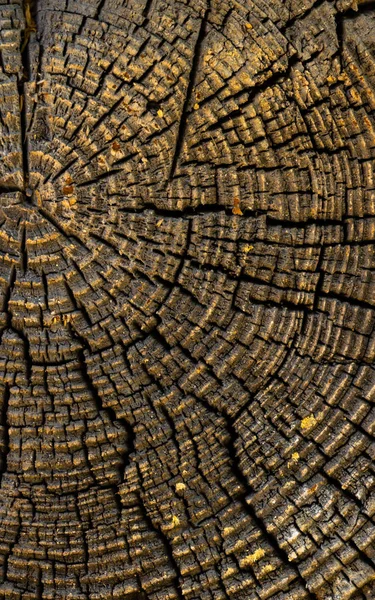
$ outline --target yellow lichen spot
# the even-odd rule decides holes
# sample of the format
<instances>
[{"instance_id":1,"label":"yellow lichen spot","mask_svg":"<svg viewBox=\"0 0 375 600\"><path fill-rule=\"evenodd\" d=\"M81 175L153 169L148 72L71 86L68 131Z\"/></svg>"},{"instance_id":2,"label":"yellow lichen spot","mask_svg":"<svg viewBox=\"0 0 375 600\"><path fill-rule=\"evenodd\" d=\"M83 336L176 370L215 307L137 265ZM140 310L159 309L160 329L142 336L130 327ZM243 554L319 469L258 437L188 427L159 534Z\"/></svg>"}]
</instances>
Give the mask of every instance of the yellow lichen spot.
<instances>
[{"instance_id":1,"label":"yellow lichen spot","mask_svg":"<svg viewBox=\"0 0 375 600\"><path fill-rule=\"evenodd\" d=\"M354 102L360 103L361 101L361 97L359 93L353 88L351 88L349 92L351 97L352 98Z\"/></svg>"},{"instance_id":2,"label":"yellow lichen spot","mask_svg":"<svg viewBox=\"0 0 375 600\"><path fill-rule=\"evenodd\" d=\"M247 22L245 23L245 27L249 30L253 29L253 27L251 23Z\"/></svg>"},{"instance_id":3,"label":"yellow lichen spot","mask_svg":"<svg viewBox=\"0 0 375 600\"><path fill-rule=\"evenodd\" d=\"M264 113L270 111L271 107L270 103L265 98L261 98L259 102L260 107Z\"/></svg>"},{"instance_id":4,"label":"yellow lichen spot","mask_svg":"<svg viewBox=\"0 0 375 600\"><path fill-rule=\"evenodd\" d=\"M163 219L161 219L156 223L156 227L160 227L162 225L163 221Z\"/></svg>"},{"instance_id":5,"label":"yellow lichen spot","mask_svg":"<svg viewBox=\"0 0 375 600\"><path fill-rule=\"evenodd\" d=\"M174 528L179 526L180 525L180 521L177 515L173 515L172 518L171 524L171 528Z\"/></svg>"},{"instance_id":6,"label":"yellow lichen spot","mask_svg":"<svg viewBox=\"0 0 375 600\"><path fill-rule=\"evenodd\" d=\"M236 568L230 567L223 573L223 579L226 579L236 574L237 572Z\"/></svg>"},{"instance_id":7,"label":"yellow lichen spot","mask_svg":"<svg viewBox=\"0 0 375 600\"><path fill-rule=\"evenodd\" d=\"M265 551L263 548L259 548L255 550L253 554L248 555L248 556L241 560L241 567L251 566L265 556Z\"/></svg>"},{"instance_id":8,"label":"yellow lichen spot","mask_svg":"<svg viewBox=\"0 0 375 600\"><path fill-rule=\"evenodd\" d=\"M199 110L200 106L198 103L195 103L193 107L194 110Z\"/></svg>"},{"instance_id":9,"label":"yellow lichen spot","mask_svg":"<svg viewBox=\"0 0 375 600\"><path fill-rule=\"evenodd\" d=\"M351 86L351 82L350 78L346 72L343 72L338 76L338 80L341 81L343 81L345 85L350 86Z\"/></svg>"},{"instance_id":10,"label":"yellow lichen spot","mask_svg":"<svg viewBox=\"0 0 375 600\"><path fill-rule=\"evenodd\" d=\"M236 198L233 199L233 206L232 213L235 215L242 216L243 214L240 207L240 199L236 197Z\"/></svg>"},{"instance_id":11,"label":"yellow lichen spot","mask_svg":"<svg viewBox=\"0 0 375 600\"><path fill-rule=\"evenodd\" d=\"M300 457L299 453L298 452L294 452L291 456L291 460L289 460L287 464L288 468L290 468L295 464L297 463Z\"/></svg>"},{"instance_id":12,"label":"yellow lichen spot","mask_svg":"<svg viewBox=\"0 0 375 600\"><path fill-rule=\"evenodd\" d=\"M267 574L271 572L276 570L276 566L275 565L267 564L262 569L259 575L262 576Z\"/></svg>"},{"instance_id":13,"label":"yellow lichen spot","mask_svg":"<svg viewBox=\"0 0 375 600\"><path fill-rule=\"evenodd\" d=\"M247 253L251 252L254 248L252 245L248 245L244 247L244 252Z\"/></svg>"},{"instance_id":14,"label":"yellow lichen spot","mask_svg":"<svg viewBox=\"0 0 375 600\"><path fill-rule=\"evenodd\" d=\"M157 112L158 117L161 118L165 115L164 114L162 110L160 108Z\"/></svg>"},{"instance_id":15,"label":"yellow lichen spot","mask_svg":"<svg viewBox=\"0 0 375 600\"><path fill-rule=\"evenodd\" d=\"M313 427L317 424L317 421L314 415L313 414L309 416L308 416L303 419L302 420L300 424L301 429L304 430L309 429Z\"/></svg>"},{"instance_id":16,"label":"yellow lichen spot","mask_svg":"<svg viewBox=\"0 0 375 600\"><path fill-rule=\"evenodd\" d=\"M315 493L319 486L319 484L315 483L317 484L315 484L308 489L308 493L310 494L314 494Z\"/></svg>"},{"instance_id":17,"label":"yellow lichen spot","mask_svg":"<svg viewBox=\"0 0 375 600\"><path fill-rule=\"evenodd\" d=\"M234 553L235 552L238 551L242 549L246 546L246 541L244 540L239 539L234 545L232 549Z\"/></svg>"},{"instance_id":18,"label":"yellow lichen spot","mask_svg":"<svg viewBox=\"0 0 375 600\"><path fill-rule=\"evenodd\" d=\"M184 483L180 482L176 484L176 491L182 491L186 489L186 485Z\"/></svg>"}]
</instances>

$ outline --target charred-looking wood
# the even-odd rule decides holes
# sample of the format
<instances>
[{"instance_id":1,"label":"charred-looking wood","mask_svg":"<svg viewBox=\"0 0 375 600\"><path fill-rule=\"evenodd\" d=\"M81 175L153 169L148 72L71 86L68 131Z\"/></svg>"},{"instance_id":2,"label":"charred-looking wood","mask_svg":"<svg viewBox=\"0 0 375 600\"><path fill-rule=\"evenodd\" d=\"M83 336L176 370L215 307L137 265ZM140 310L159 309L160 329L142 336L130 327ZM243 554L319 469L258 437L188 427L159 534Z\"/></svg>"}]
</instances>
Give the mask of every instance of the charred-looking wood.
<instances>
[{"instance_id":1,"label":"charred-looking wood","mask_svg":"<svg viewBox=\"0 0 375 600\"><path fill-rule=\"evenodd\" d=\"M0 0L0 600L375 600L374 392L375 388L375 2L355 0L64 0Z\"/></svg>"}]
</instances>

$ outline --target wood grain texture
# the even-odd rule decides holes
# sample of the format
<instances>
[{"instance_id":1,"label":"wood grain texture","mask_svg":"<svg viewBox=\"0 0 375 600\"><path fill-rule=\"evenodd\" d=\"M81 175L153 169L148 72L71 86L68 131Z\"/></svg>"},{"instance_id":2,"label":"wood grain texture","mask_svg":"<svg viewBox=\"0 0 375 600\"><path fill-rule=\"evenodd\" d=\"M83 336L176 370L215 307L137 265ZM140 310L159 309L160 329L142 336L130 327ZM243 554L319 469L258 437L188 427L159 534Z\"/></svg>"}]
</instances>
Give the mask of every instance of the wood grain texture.
<instances>
[{"instance_id":1,"label":"wood grain texture","mask_svg":"<svg viewBox=\"0 0 375 600\"><path fill-rule=\"evenodd\" d=\"M0 0L0 599L9 600L375 600L375 478L374 465L375 399L375 3L351 0Z\"/></svg>"}]
</instances>

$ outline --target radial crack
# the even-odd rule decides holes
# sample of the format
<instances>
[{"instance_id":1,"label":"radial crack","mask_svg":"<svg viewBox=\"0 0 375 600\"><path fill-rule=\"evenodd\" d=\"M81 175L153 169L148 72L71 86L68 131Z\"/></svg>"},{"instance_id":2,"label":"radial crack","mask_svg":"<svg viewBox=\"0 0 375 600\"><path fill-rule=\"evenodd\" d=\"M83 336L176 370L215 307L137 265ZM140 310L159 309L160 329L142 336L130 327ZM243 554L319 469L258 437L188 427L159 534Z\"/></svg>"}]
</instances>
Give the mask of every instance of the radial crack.
<instances>
[{"instance_id":1,"label":"radial crack","mask_svg":"<svg viewBox=\"0 0 375 600\"><path fill-rule=\"evenodd\" d=\"M27 83L30 82L30 66L29 45L31 33L36 32L36 24L34 18L36 7L36 0L24 0L23 5L25 23L25 27L21 35L21 48L20 48L23 71L18 82L18 88L20 107L21 143L22 151L23 179L24 191L28 192L30 175L29 170L29 158L28 139L27 132L28 128L27 119ZM29 198L31 193L25 195Z\"/></svg>"},{"instance_id":2,"label":"radial crack","mask_svg":"<svg viewBox=\"0 0 375 600\"><path fill-rule=\"evenodd\" d=\"M169 182L173 179L184 140L188 117L188 109L193 90L195 86L202 50L202 46L207 30L208 19L211 9L210 0L208 0L206 11L202 20L195 47L193 59L185 99L182 110L174 153L173 155L169 177Z\"/></svg>"}]
</instances>

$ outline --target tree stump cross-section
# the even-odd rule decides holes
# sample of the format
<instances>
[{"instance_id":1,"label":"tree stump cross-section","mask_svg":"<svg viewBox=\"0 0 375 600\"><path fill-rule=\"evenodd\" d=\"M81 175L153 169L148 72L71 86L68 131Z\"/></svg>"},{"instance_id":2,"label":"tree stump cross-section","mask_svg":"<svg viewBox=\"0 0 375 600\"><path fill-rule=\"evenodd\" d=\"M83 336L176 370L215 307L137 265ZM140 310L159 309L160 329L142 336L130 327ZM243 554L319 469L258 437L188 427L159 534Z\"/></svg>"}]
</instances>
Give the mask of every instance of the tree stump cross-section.
<instances>
[{"instance_id":1,"label":"tree stump cross-section","mask_svg":"<svg viewBox=\"0 0 375 600\"><path fill-rule=\"evenodd\" d=\"M6 600L375 600L375 473L374 468L375 388L375 2L349 0L0 0L0 598Z\"/></svg>"}]
</instances>

